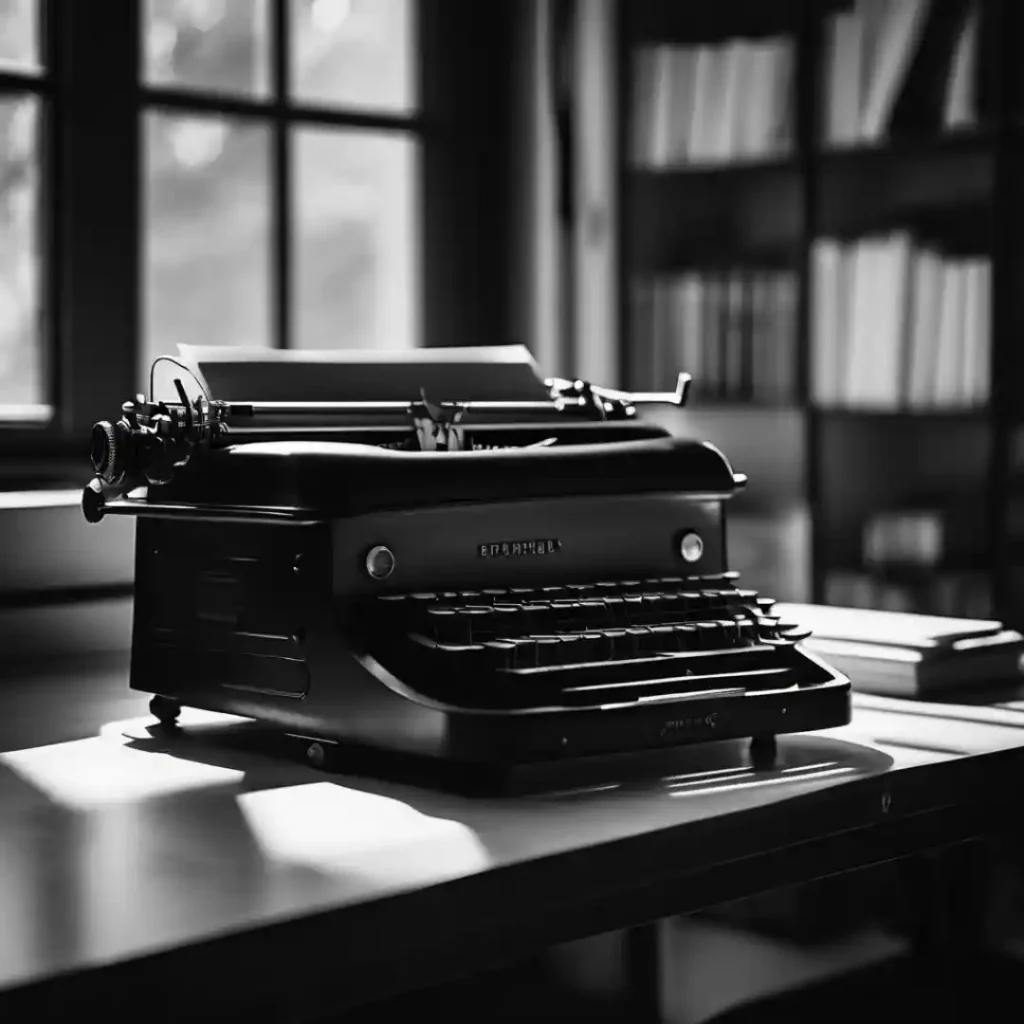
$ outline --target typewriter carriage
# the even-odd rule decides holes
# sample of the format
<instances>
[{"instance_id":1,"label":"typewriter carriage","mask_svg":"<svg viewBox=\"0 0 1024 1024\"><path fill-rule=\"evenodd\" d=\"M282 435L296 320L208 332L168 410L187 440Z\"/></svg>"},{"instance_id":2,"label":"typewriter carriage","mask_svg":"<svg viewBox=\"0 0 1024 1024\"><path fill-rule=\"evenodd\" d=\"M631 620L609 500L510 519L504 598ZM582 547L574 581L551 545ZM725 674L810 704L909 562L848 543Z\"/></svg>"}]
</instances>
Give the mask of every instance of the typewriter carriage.
<instances>
[{"instance_id":1,"label":"typewriter carriage","mask_svg":"<svg viewBox=\"0 0 1024 1024\"><path fill-rule=\"evenodd\" d=\"M123 405L119 421L100 421L93 426L90 454L95 476L83 493L83 510L88 522L98 522L107 513L152 514L153 505L115 497L140 486L170 484L176 471L188 465L195 452L232 445L240 426L257 419L334 418L328 425L309 425L307 429L331 438L360 440L384 429L400 435L401 445L415 451L462 451L473 445L467 438L471 430L486 436L489 428L516 418L562 426L570 420L599 423L633 422L637 417L637 406L657 404L685 405L691 381L689 374L679 373L673 393L629 393L594 386L581 380L547 379L548 400L431 402L422 388L418 398L410 401L310 402L227 401L211 399L203 382L188 365L166 355L155 362L168 361L195 379L202 393L190 401L180 376L172 380L179 402L169 403L140 395ZM532 443L540 446L556 439L546 437ZM650 436L651 431L640 431L635 436Z\"/></svg>"}]
</instances>

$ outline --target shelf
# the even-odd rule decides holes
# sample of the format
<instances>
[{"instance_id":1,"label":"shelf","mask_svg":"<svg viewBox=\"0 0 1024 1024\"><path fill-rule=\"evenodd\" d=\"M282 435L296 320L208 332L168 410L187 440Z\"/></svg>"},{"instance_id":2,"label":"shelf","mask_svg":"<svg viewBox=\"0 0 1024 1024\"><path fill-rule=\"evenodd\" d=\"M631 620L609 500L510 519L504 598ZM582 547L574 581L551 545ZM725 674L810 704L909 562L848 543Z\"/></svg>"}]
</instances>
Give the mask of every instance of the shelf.
<instances>
[{"instance_id":1,"label":"shelf","mask_svg":"<svg viewBox=\"0 0 1024 1024\"><path fill-rule=\"evenodd\" d=\"M803 190L800 164L792 159L775 162L735 166L726 171L707 168L661 172L631 172L626 176L623 224L629 264L641 273L665 271L689 266L754 261L796 264L803 233Z\"/></svg>"},{"instance_id":2,"label":"shelf","mask_svg":"<svg viewBox=\"0 0 1024 1024\"><path fill-rule=\"evenodd\" d=\"M979 551L974 559L968 561L959 559L934 565L919 565L911 563L872 564L860 564L854 565L842 564L828 566L826 571L830 574L855 575L865 577L876 581L914 587L928 587L936 577L970 577L984 574L989 557L986 552Z\"/></svg>"},{"instance_id":3,"label":"shelf","mask_svg":"<svg viewBox=\"0 0 1024 1024\"><path fill-rule=\"evenodd\" d=\"M718 182L724 179L738 179L742 185L743 179L757 179L763 176L777 175L781 172L799 172L800 160L790 153L768 157L739 159L717 163L690 163L658 167L632 165L626 168L627 177L640 183L652 179L659 182L675 182L674 188L695 188L702 178L711 178Z\"/></svg>"},{"instance_id":4,"label":"shelf","mask_svg":"<svg viewBox=\"0 0 1024 1024\"><path fill-rule=\"evenodd\" d=\"M698 397L689 400L683 411L697 413L730 414L728 413L770 417L802 415L807 408L796 402L783 402L775 403Z\"/></svg>"},{"instance_id":5,"label":"shelf","mask_svg":"<svg viewBox=\"0 0 1024 1024\"><path fill-rule=\"evenodd\" d=\"M822 153L817 160L815 225L818 235L848 237L899 227L913 227L925 235L935 235L983 252L991 249L991 219L979 215L990 209L995 183L995 147L987 133L916 143L901 143L888 147L842 150Z\"/></svg>"},{"instance_id":6,"label":"shelf","mask_svg":"<svg viewBox=\"0 0 1024 1024\"><path fill-rule=\"evenodd\" d=\"M974 421L987 426L991 414L987 408L941 408L913 410L909 409L878 409L847 407L824 407L811 404L810 409L817 417L834 419L859 420L869 423L880 421L896 422L902 425L912 424L931 425L936 423L949 421L968 422Z\"/></svg>"},{"instance_id":7,"label":"shelf","mask_svg":"<svg viewBox=\"0 0 1024 1024\"><path fill-rule=\"evenodd\" d=\"M819 446L826 455L835 455L829 449L836 448L859 453L857 459L873 455L881 466L897 468L900 462L918 472L930 466L941 485L943 473L951 473L954 467L970 466L978 462L987 463L989 452L989 440L995 429L990 419L980 415L966 416L947 415L930 417L879 415L826 415L817 415L815 423ZM977 471L983 477L986 470L983 464Z\"/></svg>"},{"instance_id":8,"label":"shelf","mask_svg":"<svg viewBox=\"0 0 1024 1024\"><path fill-rule=\"evenodd\" d=\"M721 0L703 4L660 2L656 0L630 0L622 5L626 38L633 44L670 42L677 43L693 43L722 41L735 37L751 38L796 33L801 25L805 0ZM817 0L823 10L842 6L841 0Z\"/></svg>"},{"instance_id":9,"label":"shelf","mask_svg":"<svg viewBox=\"0 0 1024 1024\"><path fill-rule=\"evenodd\" d=\"M883 140L880 144L864 145L846 145L834 147L822 147L815 154L815 160L822 165L850 164L863 171L866 165L912 160L923 157L932 160L966 154L992 154L997 144L996 134L986 127L973 130L957 132L937 136Z\"/></svg>"}]
</instances>

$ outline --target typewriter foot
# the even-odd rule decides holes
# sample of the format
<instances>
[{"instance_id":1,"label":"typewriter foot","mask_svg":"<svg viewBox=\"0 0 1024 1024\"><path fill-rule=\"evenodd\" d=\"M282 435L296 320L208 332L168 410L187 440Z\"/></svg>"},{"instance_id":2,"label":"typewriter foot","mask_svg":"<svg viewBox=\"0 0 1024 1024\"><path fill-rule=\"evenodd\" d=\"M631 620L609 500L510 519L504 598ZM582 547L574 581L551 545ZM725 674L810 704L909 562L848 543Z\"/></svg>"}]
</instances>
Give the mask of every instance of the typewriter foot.
<instances>
[{"instance_id":1,"label":"typewriter foot","mask_svg":"<svg viewBox=\"0 0 1024 1024\"><path fill-rule=\"evenodd\" d=\"M338 761L334 743L314 741L307 746L306 757L308 763L321 770L332 771L337 767Z\"/></svg>"},{"instance_id":2,"label":"typewriter foot","mask_svg":"<svg viewBox=\"0 0 1024 1024\"><path fill-rule=\"evenodd\" d=\"M169 726L175 724L182 710L181 704L176 700L160 695L155 695L149 703L149 709L151 713L161 724Z\"/></svg>"},{"instance_id":3,"label":"typewriter foot","mask_svg":"<svg viewBox=\"0 0 1024 1024\"><path fill-rule=\"evenodd\" d=\"M750 743L750 755L752 766L757 770L766 770L775 767L777 751L777 741L775 735L762 735L752 737Z\"/></svg>"}]
</instances>

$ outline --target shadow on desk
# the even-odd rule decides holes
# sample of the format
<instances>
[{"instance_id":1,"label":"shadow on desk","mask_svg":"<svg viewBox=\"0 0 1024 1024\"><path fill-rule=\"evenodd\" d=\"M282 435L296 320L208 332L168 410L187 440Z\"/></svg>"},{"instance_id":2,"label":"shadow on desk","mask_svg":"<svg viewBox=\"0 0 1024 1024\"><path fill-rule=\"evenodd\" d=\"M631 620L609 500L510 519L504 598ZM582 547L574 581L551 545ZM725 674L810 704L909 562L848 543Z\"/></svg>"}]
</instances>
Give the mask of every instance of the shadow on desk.
<instances>
[{"instance_id":1,"label":"shadow on desk","mask_svg":"<svg viewBox=\"0 0 1024 1024\"><path fill-rule=\"evenodd\" d=\"M245 857L248 847L313 868L321 862L332 874L353 847L355 831L363 830L363 848L376 842L389 849L404 842L427 843L433 857L454 855L460 871L557 852L562 848L613 841L623 836L760 807L829 785L887 771L893 758L875 749L835 737L807 734L781 738L776 768L755 771L741 742L704 744L646 757L567 767L531 779L531 787L514 794L481 795L470 799L441 787L416 784L400 766L394 777L322 773L280 750L280 741L252 722L186 708L180 728L167 730L147 716L108 722L90 736L0 753L0 800L9 811L37 811L46 806L78 810L117 805L135 805L138 814L169 827L177 818L175 802L223 836L225 855ZM572 828L565 829L566 813L571 808Z\"/></svg>"}]
</instances>

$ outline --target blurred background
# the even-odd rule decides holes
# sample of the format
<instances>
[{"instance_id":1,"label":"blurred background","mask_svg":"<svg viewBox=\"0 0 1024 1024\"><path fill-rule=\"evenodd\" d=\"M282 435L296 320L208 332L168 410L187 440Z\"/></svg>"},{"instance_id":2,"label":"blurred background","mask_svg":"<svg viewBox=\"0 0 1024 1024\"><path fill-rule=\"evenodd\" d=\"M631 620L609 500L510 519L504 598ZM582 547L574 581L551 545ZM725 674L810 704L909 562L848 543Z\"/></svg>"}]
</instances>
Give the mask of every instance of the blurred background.
<instances>
[{"instance_id":1,"label":"blurred background","mask_svg":"<svg viewBox=\"0 0 1024 1024\"><path fill-rule=\"evenodd\" d=\"M721 0L713 5L635 0L113 0L88 5L52 0L0 0L0 487L22 491L81 484L89 429L144 384L152 358L183 343L315 349L525 343L544 371L637 389L670 388L679 369L697 379L689 410L667 417L673 430L714 441L752 482L730 511L730 559L751 585L782 598L1024 621L1024 452L1015 393L1020 314L1022 79L1014 48L1022 20L1015 0Z\"/></svg>"},{"instance_id":2,"label":"blurred background","mask_svg":"<svg viewBox=\"0 0 1024 1024\"><path fill-rule=\"evenodd\" d=\"M1024 629L1024 418L1016 394L1024 312L1024 4L1015 0L124 0L0 0L0 605L3 654L128 650L134 570L131 520L87 526L78 507L93 421L110 418L146 383L152 358L187 343L316 350L525 343L544 372L634 389L670 388L681 369L697 381L687 410L658 413L675 432L713 441L751 481L729 510L729 558L747 585L779 598L1000 619ZM856 888L839 878L663 926L673 1020L703 1020L731 1001L891 954L905 924L892 919L909 879L886 865ZM617 936L595 939L578 982L602 1001L613 984ZM1019 932L1024 885L1015 873L999 909Z\"/></svg>"}]
</instances>

